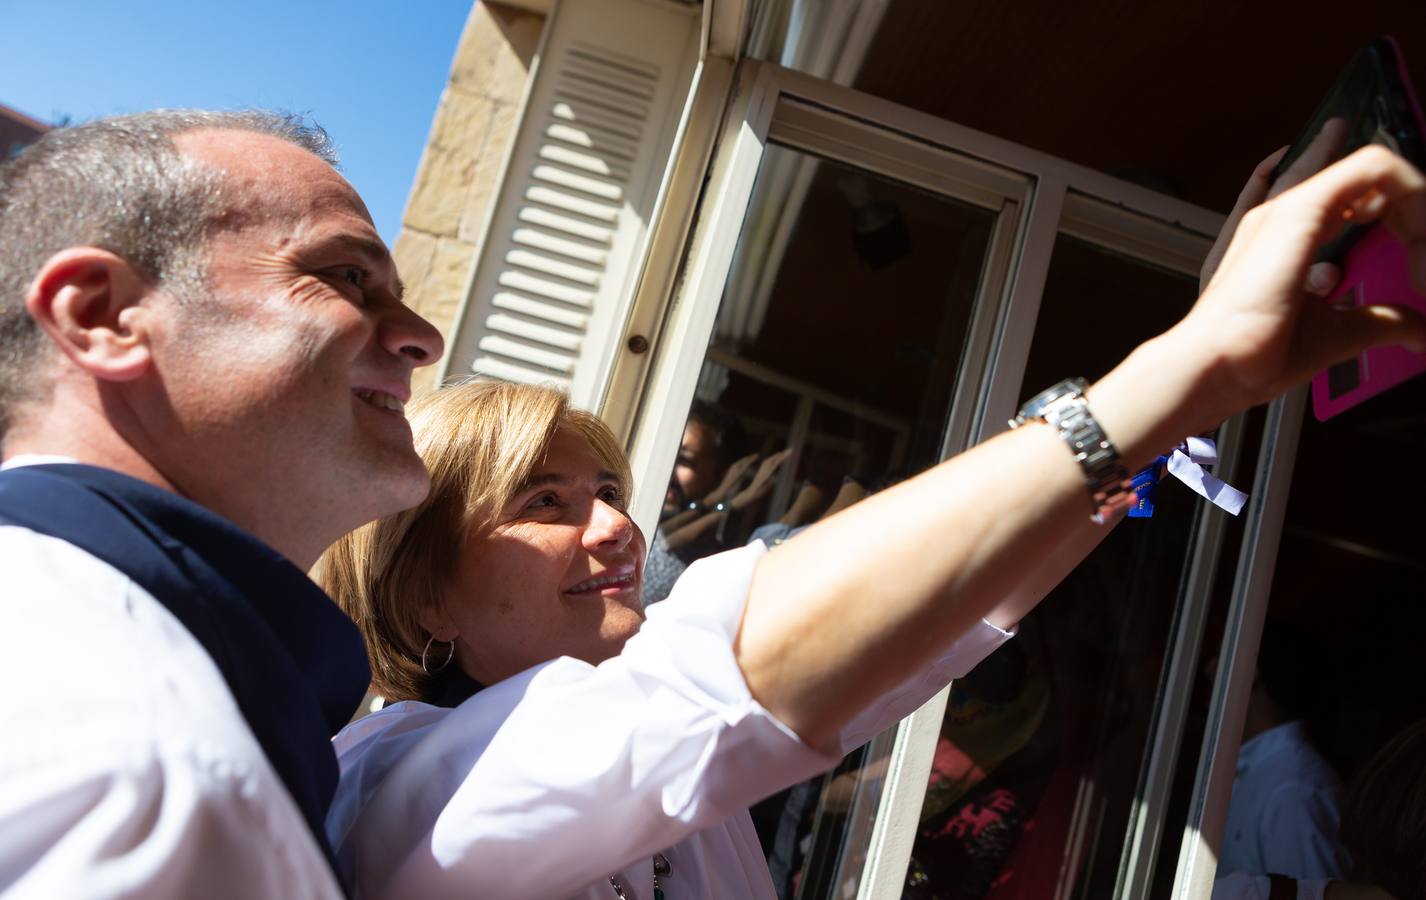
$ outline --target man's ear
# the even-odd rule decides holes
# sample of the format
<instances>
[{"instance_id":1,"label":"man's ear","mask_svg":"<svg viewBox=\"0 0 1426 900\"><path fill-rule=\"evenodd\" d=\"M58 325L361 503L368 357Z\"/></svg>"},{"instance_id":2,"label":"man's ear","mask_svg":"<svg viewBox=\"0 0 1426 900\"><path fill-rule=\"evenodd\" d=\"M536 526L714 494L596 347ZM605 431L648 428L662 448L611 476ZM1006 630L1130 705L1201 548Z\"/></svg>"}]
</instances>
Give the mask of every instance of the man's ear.
<instances>
[{"instance_id":1,"label":"man's ear","mask_svg":"<svg viewBox=\"0 0 1426 900\"><path fill-rule=\"evenodd\" d=\"M35 277L24 300L29 313L54 344L80 369L101 381L130 381L146 372L152 360L149 343L150 309L141 306L141 301L152 292L151 286L135 267L117 255L96 247L71 247L50 256Z\"/></svg>"}]
</instances>

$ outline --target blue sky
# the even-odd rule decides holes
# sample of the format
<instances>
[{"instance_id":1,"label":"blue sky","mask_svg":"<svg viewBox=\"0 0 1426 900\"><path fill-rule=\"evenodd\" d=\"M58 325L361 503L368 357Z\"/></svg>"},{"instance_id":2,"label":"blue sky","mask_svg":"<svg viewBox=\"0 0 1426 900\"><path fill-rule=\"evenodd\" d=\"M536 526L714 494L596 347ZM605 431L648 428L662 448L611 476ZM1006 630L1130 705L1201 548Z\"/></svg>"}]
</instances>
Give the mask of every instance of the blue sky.
<instances>
[{"instance_id":1,"label":"blue sky","mask_svg":"<svg viewBox=\"0 0 1426 900\"><path fill-rule=\"evenodd\" d=\"M401 214L462 27L473 0L114 0L0 0L0 102L47 122L65 114L77 120L158 107L270 107L309 113L330 131L342 156L344 173L365 198L381 235L390 244L398 234Z\"/></svg>"}]
</instances>

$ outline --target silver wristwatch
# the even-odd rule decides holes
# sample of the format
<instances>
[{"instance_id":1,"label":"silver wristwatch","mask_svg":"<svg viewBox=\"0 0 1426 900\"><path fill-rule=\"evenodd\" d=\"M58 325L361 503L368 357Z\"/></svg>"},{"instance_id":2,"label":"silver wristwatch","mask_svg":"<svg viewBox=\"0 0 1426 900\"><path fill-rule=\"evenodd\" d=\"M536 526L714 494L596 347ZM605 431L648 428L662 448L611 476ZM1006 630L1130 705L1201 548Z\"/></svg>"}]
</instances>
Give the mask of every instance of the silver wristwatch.
<instances>
[{"instance_id":1,"label":"silver wristwatch","mask_svg":"<svg viewBox=\"0 0 1426 900\"><path fill-rule=\"evenodd\" d=\"M1092 518L1100 524L1119 510L1131 506L1135 500L1131 476L1121 462L1118 452L1090 412L1084 395L1089 383L1084 378L1073 378L1061 382L1038 394L1024 404L1016 417L1009 422L1010 428L1016 428L1032 420L1042 420L1055 429L1070 448L1081 468L1089 490L1094 511Z\"/></svg>"}]
</instances>

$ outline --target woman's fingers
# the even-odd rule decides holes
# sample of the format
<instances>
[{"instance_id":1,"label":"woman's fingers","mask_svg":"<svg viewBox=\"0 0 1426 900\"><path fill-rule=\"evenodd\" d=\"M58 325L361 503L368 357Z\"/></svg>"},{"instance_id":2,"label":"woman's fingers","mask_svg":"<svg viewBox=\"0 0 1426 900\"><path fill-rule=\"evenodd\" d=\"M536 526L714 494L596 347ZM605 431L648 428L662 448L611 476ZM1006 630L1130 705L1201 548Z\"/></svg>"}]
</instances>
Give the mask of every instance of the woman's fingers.
<instances>
[{"instance_id":1,"label":"woman's fingers","mask_svg":"<svg viewBox=\"0 0 1426 900\"><path fill-rule=\"evenodd\" d=\"M1384 220L1385 224L1407 247L1410 282L1415 292L1426 297L1426 231L1422 230L1426 224L1414 223L1388 212ZM1426 215L1426 203L1421 211Z\"/></svg>"},{"instance_id":2,"label":"woman's fingers","mask_svg":"<svg viewBox=\"0 0 1426 900\"><path fill-rule=\"evenodd\" d=\"M1404 244L1426 239L1426 178L1406 161L1385 148L1373 145L1359 150L1283 195L1283 215L1302 214L1314 227L1314 237L1319 245L1337 234L1344 220L1365 224L1380 218Z\"/></svg>"},{"instance_id":3,"label":"woman's fingers","mask_svg":"<svg viewBox=\"0 0 1426 900\"><path fill-rule=\"evenodd\" d=\"M1326 121L1321 130L1299 156L1271 185L1267 197L1271 199L1319 172L1332 162L1340 155L1347 136L1347 121L1340 117L1334 117Z\"/></svg>"},{"instance_id":4,"label":"woman's fingers","mask_svg":"<svg viewBox=\"0 0 1426 900\"><path fill-rule=\"evenodd\" d=\"M1340 283L1342 275L1340 267L1330 262L1319 262L1312 265L1308 270L1304 286L1308 293L1321 298L1326 298L1334 292Z\"/></svg>"},{"instance_id":5,"label":"woman's fingers","mask_svg":"<svg viewBox=\"0 0 1426 900\"><path fill-rule=\"evenodd\" d=\"M1219 265L1245 213L1262 202L1267 197L1271 184L1271 173L1279 161L1289 148L1285 146L1275 151L1257 165L1242 189L1201 268L1200 277L1200 293L1205 289Z\"/></svg>"},{"instance_id":6,"label":"woman's fingers","mask_svg":"<svg viewBox=\"0 0 1426 900\"><path fill-rule=\"evenodd\" d=\"M753 453L739 459L730 464L726 470L717 488L713 493L714 497L721 498L733 489L742 476L757 459L757 454Z\"/></svg>"},{"instance_id":7,"label":"woman's fingers","mask_svg":"<svg viewBox=\"0 0 1426 900\"><path fill-rule=\"evenodd\" d=\"M1418 294L1426 295L1426 241L1417 240L1408 245L1409 255L1409 263L1411 267L1411 283Z\"/></svg>"},{"instance_id":8,"label":"woman's fingers","mask_svg":"<svg viewBox=\"0 0 1426 900\"><path fill-rule=\"evenodd\" d=\"M760 476L765 477L770 477L786 460L792 454L792 448L789 447L777 452L763 461L760 468Z\"/></svg>"},{"instance_id":9,"label":"woman's fingers","mask_svg":"<svg viewBox=\"0 0 1426 900\"><path fill-rule=\"evenodd\" d=\"M1411 249L1414 266L1426 265L1413 259L1426 251L1426 180L1413 166L1383 147L1371 146L1361 149L1313 177L1245 214L1235 237L1223 257L1219 270L1237 266L1250 273L1245 283L1256 280L1263 300L1283 302L1286 292L1295 292L1303 286L1312 257L1323 244L1337 236L1344 221L1366 223L1380 219Z\"/></svg>"},{"instance_id":10,"label":"woman's fingers","mask_svg":"<svg viewBox=\"0 0 1426 900\"><path fill-rule=\"evenodd\" d=\"M1307 295L1309 279L1321 279L1313 293L1341 280L1329 269L1312 269L1316 252L1340 232L1344 217L1359 222L1384 221L1408 244L1418 276L1426 274L1426 178L1401 158L1378 146L1358 151L1243 215L1212 283L1185 320L1179 333L1188 339L1187 358L1208 368L1196 375L1212 382L1223 412L1229 413L1280 394L1319 370L1374 345L1388 343L1426 347L1426 331L1419 315L1389 307L1335 308ZM1204 356L1195 355L1205 347L1211 350Z\"/></svg>"},{"instance_id":11,"label":"woman's fingers","mask_svg":"<svg viewBox=\"0 0 1426 900\"><path fill-rule=\"evenodd\" d=\"M729 472L741 473L750 467L757 459L757 453L752 453L738 459L729 466Z\"/></svg>"},{"instance_id":12,"label":"woman's fingers","mask_svg":"<svg viewBox=\"0 0 1426 900\"><path fill-rule=\"evenodd\" d=\"M1220 265L1244 215L1251 209L1295 186L1325 167L1340 151L1347 134L1347 123L1339 117L1327 121L1309 146L1276 180L1272 180L1272 173L1289 148L1282 147L1261 161L1248 179L1204 263L1200 275L1200 292L1205 289L1213 274ZM1336 289L1341 277L1340 268L1330 263L1319 263L1309 269L1304 286L1309 293L1322 297L1328 296Z\"/></svg>"},{"instance_id":13,"label":"woman's fingers","mask_svg":"<svg viewBox=\"0 0 1426 900\"><path fill-rule=\"evenodd\" d=\"M1272 173L1290 147L1284 146L1274 151L1257 164L1241 191L1229 216L1229 221L1238 221L1248 209L1260 204L1267 198L1273 184Z\"/></svg>"},{"instance_id":14,"label":"woman's fingers","mask_svg":"<svg viewBox=\"0 0 1426 900\"><path fill-rule=\"evenodd\" d=\"M1336 306L1310 300L1301 317L1293 358L1292 372L1287 373L1287 381L1295 384L1328 367L1357 355L1374 346L1399 345L1418 353L1426 352L1426 317L1409 308L1384 305L1354 306L1350 305Z\"/></svg>"}]
</instances>

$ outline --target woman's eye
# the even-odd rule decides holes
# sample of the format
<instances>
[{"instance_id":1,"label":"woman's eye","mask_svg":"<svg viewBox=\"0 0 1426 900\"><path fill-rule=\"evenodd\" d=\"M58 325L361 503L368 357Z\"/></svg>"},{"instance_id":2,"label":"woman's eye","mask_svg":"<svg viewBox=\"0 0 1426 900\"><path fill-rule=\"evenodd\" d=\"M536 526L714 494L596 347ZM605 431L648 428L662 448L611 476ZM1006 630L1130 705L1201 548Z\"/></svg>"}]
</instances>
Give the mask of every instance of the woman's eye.
<instances>
[{"instance_id":1,"label":"woman's eye","mask_svg":"<svg viewBox=\"0 0 1426 900\"><path fill-rule=\"evenodd\" d=\"M616 487L608 487L601 491L599 496L602 501L617 508L622 508L624 501L623 491Z\"/></svg>"},{"instance_id":2,"label":"woman's eye","mask_svg":"<svg viewBox=\"0 0 1426 900\"><path fill-rule=\"evenodd\" d=\"M552 494L543 494L532 499L528 505L529 508L538 509L552 508L558 506L558 499Z\"/></svg>"}]
</instances>

